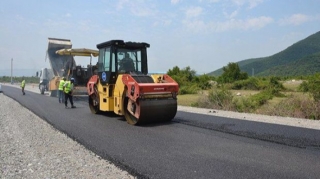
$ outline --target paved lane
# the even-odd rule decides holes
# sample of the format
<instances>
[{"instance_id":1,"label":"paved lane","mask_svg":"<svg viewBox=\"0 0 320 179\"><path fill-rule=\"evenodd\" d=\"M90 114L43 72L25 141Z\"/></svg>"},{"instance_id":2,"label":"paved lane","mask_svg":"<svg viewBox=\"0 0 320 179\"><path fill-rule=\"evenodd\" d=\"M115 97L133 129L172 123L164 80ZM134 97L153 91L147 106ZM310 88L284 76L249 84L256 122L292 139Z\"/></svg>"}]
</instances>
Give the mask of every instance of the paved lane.
<instances>
[{"instance_id":1,"label":"paved lane","mask_svg":"<svg viewBox=\"0 0 320 179\"><path fill-rule=\"evenodd\" d=\"M274 133L278 138L282 132L293 138L310 140L310 144L317 144L319 137L312 137L315 135L320 136L319 130L294 128L285 126L271 125L263 128L264 124L255 122L251 123L242 123L234 119L179 112L173 122L140 127L128 125L122 118L114 115L91 115L88 108L84 103L76 103L77 109L65 109L63 105L58 103L57 99L34 93L28 93L24 97L19 89L6 86L2 86L4 94L16 100L61 131L65 132L69 136L94 152L140 178L317 178L320 174L320 151L317 146L302 148L268 142L247 137L253 133L260 135ZM248 134L242 135L246 129L250 129ZM291 131L299 131L296 135ZM254 130L256 126L260 133Z\"/></svg>"}]
</instances>

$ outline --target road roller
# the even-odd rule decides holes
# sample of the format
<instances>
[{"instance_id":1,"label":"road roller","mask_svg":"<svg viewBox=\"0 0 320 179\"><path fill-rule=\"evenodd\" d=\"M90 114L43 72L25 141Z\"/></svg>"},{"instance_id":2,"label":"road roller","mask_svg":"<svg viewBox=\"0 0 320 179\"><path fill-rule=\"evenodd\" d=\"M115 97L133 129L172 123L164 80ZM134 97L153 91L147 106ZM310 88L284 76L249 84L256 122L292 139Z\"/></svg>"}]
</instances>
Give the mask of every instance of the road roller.
<instances>
[{"instance_id":1,"label":"road roller","mask_svg":"<svg viewBox=\"0 0 320 179\"><path fill-rule=\"evenodd\" d=\"M127 122L132 125L138 125L157 122L166 122L170 121L175 117L177 110L177 97L179 89L178 83L167 74L159 73L148 73L148 68L147 49L151 45L144 42L126 42L122 40L110 40L96 45L99 52L98 61L96 65L97 69L93 75L89 80L87 84L88 99L90 111L94 114L105 112L113 112L118 115L123 116Z\"/></svg>"}]
</instances>

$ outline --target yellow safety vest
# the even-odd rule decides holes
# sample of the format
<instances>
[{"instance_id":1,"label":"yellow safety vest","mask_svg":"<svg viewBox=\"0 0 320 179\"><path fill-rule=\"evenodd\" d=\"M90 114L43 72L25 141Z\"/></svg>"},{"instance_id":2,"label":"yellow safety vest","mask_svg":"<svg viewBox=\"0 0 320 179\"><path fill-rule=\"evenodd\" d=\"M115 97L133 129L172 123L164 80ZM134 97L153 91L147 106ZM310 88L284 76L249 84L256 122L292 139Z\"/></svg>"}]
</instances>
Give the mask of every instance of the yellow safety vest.
<instances>
[{"instance_id":1,"label":"yellow safety vest","mask_svg":"<svg viewBox=\"0 0 320 179\"><path fill-rule=\"evenodd\" d=\"M59 84L59 88L57 89L62 90L63 90L63 85L64 87L65 81L62 79L61 79Z\"/></svg>"},{"instance_id":2,"label":"yellow safety vest","mask_svg":"<svg viewBox=\"0 0 320 179\"><path fill-rule=\"evenodd\" d=\"M69 93L71 90L71 82L70 81L66 81L64 87L65 85L64 91L65 93Z\"/></svg>"},{"instance_id":3,"label":"yellow safety vest","mask_svg":"<svg viewBox=\"0 0 320 179\"><path fill-rule=\"evenodd\" d=\"M21 87L25 87L25 81L24 79L21 83Z\"/></svg>"}]
</instances>

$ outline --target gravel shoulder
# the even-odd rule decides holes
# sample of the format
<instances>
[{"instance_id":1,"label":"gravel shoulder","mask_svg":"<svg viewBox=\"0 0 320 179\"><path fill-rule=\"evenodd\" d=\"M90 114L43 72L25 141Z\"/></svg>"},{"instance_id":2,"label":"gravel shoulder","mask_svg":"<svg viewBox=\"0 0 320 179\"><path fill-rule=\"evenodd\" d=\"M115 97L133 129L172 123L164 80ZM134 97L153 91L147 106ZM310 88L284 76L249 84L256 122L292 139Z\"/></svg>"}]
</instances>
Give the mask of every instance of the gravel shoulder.
<instances>
[{"instance_id":1,"label":"gravel shoulder","mask_svg":"<svg viewBox=\"0 0 320 179\"><path fill-rule=\"evenodd\" d=\"M25 108L15 101L1 93L0 94L0 154L0 178L8 179L27 178L95 178L133 179L134 177L123 171L107 161L102 159L76 142L69 138L64 134L56 130L43 120Z\"/></svg>"}]
</instances>

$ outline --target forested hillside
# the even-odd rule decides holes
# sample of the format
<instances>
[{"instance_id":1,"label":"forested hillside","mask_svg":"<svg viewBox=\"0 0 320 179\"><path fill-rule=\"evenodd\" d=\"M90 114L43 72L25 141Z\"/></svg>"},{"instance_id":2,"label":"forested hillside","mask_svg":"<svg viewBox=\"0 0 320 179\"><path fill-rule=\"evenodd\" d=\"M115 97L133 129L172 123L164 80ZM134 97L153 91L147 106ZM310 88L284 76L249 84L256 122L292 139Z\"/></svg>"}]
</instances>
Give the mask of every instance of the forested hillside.
<instances>
[{"instance_id":1,"label":"forested hillside","mask_svg":"<svg viewBox=\"0 0 320 179\"><path fill-rule=\"evenodd\" d=\"M249 59L237 62L241 70L242 71L246 72L251 76L254 69L254 75L261 76L285 76L306 75L313 74L320 71L320 64L316 64L320 62L320 31L290 46L286 49L280 52L268 57ZM211 75L218 76L222 74L222 68L208 74Z\"/></svg>"}]
</instances>

